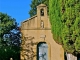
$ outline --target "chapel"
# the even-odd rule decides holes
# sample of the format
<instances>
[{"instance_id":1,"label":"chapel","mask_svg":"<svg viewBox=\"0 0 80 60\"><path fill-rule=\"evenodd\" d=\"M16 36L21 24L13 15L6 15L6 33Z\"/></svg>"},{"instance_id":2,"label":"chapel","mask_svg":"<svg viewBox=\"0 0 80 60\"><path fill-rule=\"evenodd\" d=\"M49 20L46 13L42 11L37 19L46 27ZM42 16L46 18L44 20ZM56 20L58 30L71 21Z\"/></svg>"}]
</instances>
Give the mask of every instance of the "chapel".
<instances>
[{"instance_id":1,"label":"chapel","mask_svg":"<svg viewBox=\"0 0 80 60\"><path fill-rule=\"evenodd\" d=\"M45 4L41 4L37 6L37 14L34 16L22 22L21 25L22 40L21 46L22 50L21 48L20 59L23 60L64 60L64 51L61 45L57 44L54 40L54 38L51 31L51 27L48 14L47 11L47 6Z\"/></svg>"}]
</instances>

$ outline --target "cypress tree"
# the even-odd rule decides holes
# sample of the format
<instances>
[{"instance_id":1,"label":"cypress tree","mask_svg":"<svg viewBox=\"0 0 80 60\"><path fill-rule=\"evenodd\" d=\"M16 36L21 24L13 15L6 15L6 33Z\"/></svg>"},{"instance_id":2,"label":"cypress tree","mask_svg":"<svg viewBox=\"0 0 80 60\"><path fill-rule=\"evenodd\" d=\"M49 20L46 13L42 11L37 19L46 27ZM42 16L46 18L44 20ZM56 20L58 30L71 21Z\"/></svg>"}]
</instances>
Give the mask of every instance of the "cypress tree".
<instances>
[{"instance_id":1,"label":"cypress tree","mask_svg":"<svg viewBox=\"0 0 80 60\"><path fill-rule=\"evenodd\" d=\"M60 43L60 45L61 43L63 47L66 52L74 54L79 54L80 52L80 0L49 0L49 11L50 19L52 30L53 36L56 42Z\"/></svg>"}]
</instances>

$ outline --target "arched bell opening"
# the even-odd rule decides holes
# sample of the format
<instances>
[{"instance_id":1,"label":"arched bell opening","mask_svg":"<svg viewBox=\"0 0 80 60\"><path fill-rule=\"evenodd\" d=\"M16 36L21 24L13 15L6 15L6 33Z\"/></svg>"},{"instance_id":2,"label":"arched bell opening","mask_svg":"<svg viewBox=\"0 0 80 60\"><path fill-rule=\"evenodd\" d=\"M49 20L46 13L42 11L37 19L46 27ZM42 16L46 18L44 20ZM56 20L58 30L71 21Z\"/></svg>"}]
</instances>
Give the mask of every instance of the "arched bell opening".
<instances>
[{"instance_id":1,"label":"arched bell opening","mask_svg":"<svg viewBox=\"0 0 80 60\"><path fill-rule=\"evenodd\" d=\"M44 9L41 9L40 11L40 15L43 16L44 16Z\"/></svg>"},{"instance_id":2,"label":"arched bell opening","mask_svg":"<svg viewBox=\"0 0 80 60\"><path fill-rule=\"evenodd\" d=\"M39 44L38 42L37 49L37 60L48 60L48 44L45 43L47 42L40 42Z\"/></svg>"}]
</instances>

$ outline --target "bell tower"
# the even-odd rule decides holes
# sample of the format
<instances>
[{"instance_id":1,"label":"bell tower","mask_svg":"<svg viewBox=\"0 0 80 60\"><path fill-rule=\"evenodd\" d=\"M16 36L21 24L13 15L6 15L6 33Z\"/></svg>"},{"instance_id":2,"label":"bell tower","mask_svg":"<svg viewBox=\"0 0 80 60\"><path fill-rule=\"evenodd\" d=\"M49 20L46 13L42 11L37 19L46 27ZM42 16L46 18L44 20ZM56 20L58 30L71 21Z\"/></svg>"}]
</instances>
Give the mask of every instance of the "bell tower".
<instances>
[{"instance_id":1,"label":"bell tower","mask_svg":"<svg viewBox=\"0 0 80 60\"><path fill-rule=\"evenodd\" d=\"M48 20L47 10L47 6L45 4L41 4L37 6L37 18L38 22L37 23L37 27L43 29L47 28Z\"/></svg>"}]
</instances>

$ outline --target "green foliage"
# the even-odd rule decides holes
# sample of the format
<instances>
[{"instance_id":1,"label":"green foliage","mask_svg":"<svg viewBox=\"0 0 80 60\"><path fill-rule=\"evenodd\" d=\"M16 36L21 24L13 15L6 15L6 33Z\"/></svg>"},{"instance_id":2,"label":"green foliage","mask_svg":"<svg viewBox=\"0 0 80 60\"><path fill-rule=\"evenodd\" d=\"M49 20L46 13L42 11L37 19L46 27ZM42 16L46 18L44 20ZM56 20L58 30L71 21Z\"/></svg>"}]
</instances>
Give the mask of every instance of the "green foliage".
<instances>
[{"instance_id":1,"label":"green foliage","mask_svg":"<svg viewBox=\"0 0 80 60\"><path fill-rule=\"evenodd\" d=\"M51 25L53 36L56 41L57 42L61 44L62 44L61 37L61 32L60 32L62 29L61 16L61 14L60 7L61 9L60 4L62 2L55 0L50 0L50 3L49 8L51 8L50 11L50 15L49 13L50 17L50 21L52 26Z\"/></svg>"},{"instance_id":2,"label":"green foliage","mask_svg":"<svg viewBox=\"0 0 80 60\"><path fill-rule=\"evenodd\" d=\"M19 53L20 48L15 46L14 47L6 46L2 46L4 47L0 48L0 60L10 60L10 58L13 58L13 60L20 60L20 51Z\"/></svg>"},{"instance_id":3,"label":"green foliage","mask_svg":"<svg viewBox=\"0 0 80 60\"><path fill-rule=\"evenodd\" d=\"M12 18L8 15L4 13L1 13L0 11L0 60L10 60L10 58L13 58L13 60L20 60L20 45L19 47L20 43L20 32L18 28L17 29L17 25L14 18ZM13 29L15 29L17 30L12 32ZM8 36L6 37L4 39L4 36ZM14 33L17 32L16 34ZM16 46L15 44L16 42Z\"/></svg>"},{"instance_id":4,"label":"green foliage","mask_svg":"<svg viewBox=\"0 0 80 60\"><path fill-rule=\"evenodd\" d=\"M30 9L29 13L31 17L35 15L36 15L37 11L37 8L36 7L40 4L42 3L47 5L48 7L49 5L49 0L32 0L30 7L31 5L31 11Z\"/></svg>"},{"instance_id":5,"label":"green foliage","mask_svg":"<svg viewBox=\"0 0 80 60\"><path fill-rule=\"evenodd\" d=\"M9 15L5 14L0 12L0 43L3 38L3 35L7 33L15 27L15 19L10 17Z\"/></svg>"},{"instance_id":6,"label":"green foliage","mask_svg":"<svg viewBox=\"0 0 80 60\"><path fill-rule=\"evenodd\" d=\"M9 34L4 34L3 38L4 40L5 45L8 46L16 46L20 47L21 39L21 34L19 29L20 28L16 26L16 28L10 31Z\"/></svg>"},{"instance_id":7,"label":"green foliage","mask_svg":"<svg viewBox=\"0 0 80 60\"><path fill-rule=\"evenodd\" d=\"M52 28L53 38L54 36L56 43L57 41L61 44L62 44L63 47L66 52L75 54L76 53L80 53L80 0L58 0L60 1L56 0L57 1L53 0L50 0L49 3L50 3L49 6L49 10L50 20ZM58 39L59 36L60 39Z\"/></svg>"}]
</instances>

